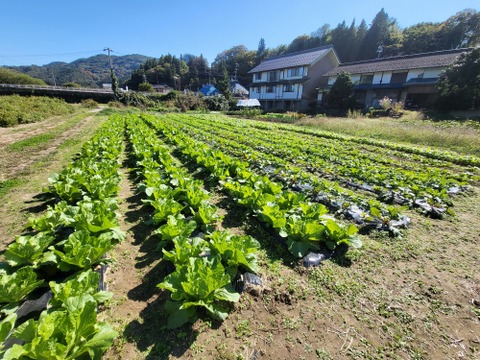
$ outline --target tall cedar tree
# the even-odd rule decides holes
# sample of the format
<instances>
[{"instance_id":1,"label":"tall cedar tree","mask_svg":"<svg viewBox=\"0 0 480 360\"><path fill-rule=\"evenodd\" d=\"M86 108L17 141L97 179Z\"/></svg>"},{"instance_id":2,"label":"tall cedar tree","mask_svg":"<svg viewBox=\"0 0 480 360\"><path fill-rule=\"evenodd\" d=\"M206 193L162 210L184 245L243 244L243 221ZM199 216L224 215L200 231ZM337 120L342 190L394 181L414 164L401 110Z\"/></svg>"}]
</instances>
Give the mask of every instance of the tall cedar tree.
<instances>
[{"instance_id":1,"label":"tall cedar tree","mask_svg":"<svg viewBox=\"0 0 480 360\"><path fill-rule=\"evenodd\" d=\"M388 15L383 8L377 14L373 20L371 25L366 34L364 39L362 43L361 51L359 57L361 59L371 59L377 57L377 51L378 47L384 45L384 42L387 37L389 25L389 20Z\"/></svg>"}]
</instances>

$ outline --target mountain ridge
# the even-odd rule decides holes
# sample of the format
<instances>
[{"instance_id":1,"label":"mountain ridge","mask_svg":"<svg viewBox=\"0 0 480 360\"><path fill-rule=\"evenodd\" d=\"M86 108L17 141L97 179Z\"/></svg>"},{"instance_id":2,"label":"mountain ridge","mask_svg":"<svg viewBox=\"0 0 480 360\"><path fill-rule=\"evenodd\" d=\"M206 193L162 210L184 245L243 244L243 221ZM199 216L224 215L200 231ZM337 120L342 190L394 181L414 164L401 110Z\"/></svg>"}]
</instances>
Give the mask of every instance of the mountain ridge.
<instances>
[{"instance_id":1,"label":"mountain ridge","mask_svg":"<svg viewBox=\"0 0 480 360\"><path fill-rule=\"evenodd\" d=\"M111 83L111 78L110 69L109 56L105 54L100 54L89 57L77 59L69 63L59 61L55 61L48 64L42 65L5 66L3 67L20 72L42 80L49 85L62 85L66 83L76 83L83 86L92 87L100 87L102 83ZM120 82L127 80L133 71L138 69L140 65L144 64L146 60L152 57L136 54L130 54L121 56L111 55L112 64L116 75Z\"/></svg>"}]
</instances>

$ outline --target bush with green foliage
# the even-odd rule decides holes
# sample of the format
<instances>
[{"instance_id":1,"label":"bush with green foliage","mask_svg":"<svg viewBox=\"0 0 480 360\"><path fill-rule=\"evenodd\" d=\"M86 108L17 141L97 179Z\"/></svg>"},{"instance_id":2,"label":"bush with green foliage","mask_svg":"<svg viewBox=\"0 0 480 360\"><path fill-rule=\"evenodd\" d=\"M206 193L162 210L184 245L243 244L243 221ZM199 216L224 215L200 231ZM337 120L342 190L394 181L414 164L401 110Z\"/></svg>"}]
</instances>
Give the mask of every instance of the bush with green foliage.
<instances>
[{"instance_id":1,"label":"bush with green foliage","mask_svg":"<svg viewBox=\"0 0 480 360\"><path fill-rule=\"evenodd\" d=\"M349 109L354 109L358 107L354 94L353 84L351 80L350 75L344 72L338 75L335 82L326 96L327 107L331 108L346 112Z\"/></svg>"},{"instance_id":2,"label":"bush with green foliage","mask_svg":"<svg viewBox=\"0 0 480 360\"><path fill-rule=\"evenodd\" d=\"M175 101L175 105L181 112L185 112L189 110L203 110L207 108L205 101L191 92L188 92L185 94L179 92L176 96Z\"/></svg>"},{"instance_id":3,"label":"bush with green foliage","mask_svg":"<svg viewBox=\"0 0 480 360\"><path fill-rule=\"evenodd\" d=\"M0 83L5 84L10 84L33 85L47 85L43 80L31 77L31 76L6 68L0 67Z\"/></svg>"},{"instance_id":4,"label":"bush with green foliage","mask_svg":"<svg viewBox=\"0 0 480 360\"><path fill-rule=\"evenodd\" d=\"M81 105L86 108L94 109L94 108L98 107L98 103L95 100L91 99L85 99L81 101Z\"/></svg>"},{"instance_id":5,"label":"bush with green foliage","mask_svg":"<svg viewBox=\"0 0 480 360\"><path fill-rule=\"evenodd\" d=\"M74 109L72 105L67 104L64 100L55 98L33 96L29 97L14 95L7 96L0 96L0 127L14 126L20 124L36 122L41 121L53 116L64 115L72 113Z\"/></svg>"},{"instance_id":6,"label":"bush with green foliage","mask_svg":"<svg viewBox=\"0 0 480 360\"><path fill-rule=\"evenodd\" d=\"M154 89L153 85L147 82L142 82L144 83L140 83L138 87L138 90L142 92L153 92L154 90Z\"/></svg>"},{"instance_id":7,"label":"bush with green foliage","mask_svg":"<svg viewBox=\"0 0 480 360\"><path fill-rule=\"evenodd\" d=\"M441 75L438 84L438 95L436 105L438 109L443 111L460 110L480 109L480 48L477 48L462 56L450 67Z\"/></svg>"},{"instance_id":8,"label":"bush with green foliage","mask_svg":"<svg viewBox=\"0 0 480 360\"><path fill-rule=\"evenodd\" d=\"M261 108L255 107L243 107L245 108L241 108L238 110L232 110L225 113L228 115L241 116L241 117L254 119L255 118L259 118L259 116L263 114L263 110Z\"/></svg>"},{"instance_id":9,"label":"bush with green foliage","mask_svg":"<svg viewBox=\"0 0 480 360\"><path fill-rule=\"evenodd\" d=\"M204 101L208 109L212 111L228 111L229 109L229 101L225 96L220 94L221 95L203 97L203 101Z\"/></svg>"}]
</instances>

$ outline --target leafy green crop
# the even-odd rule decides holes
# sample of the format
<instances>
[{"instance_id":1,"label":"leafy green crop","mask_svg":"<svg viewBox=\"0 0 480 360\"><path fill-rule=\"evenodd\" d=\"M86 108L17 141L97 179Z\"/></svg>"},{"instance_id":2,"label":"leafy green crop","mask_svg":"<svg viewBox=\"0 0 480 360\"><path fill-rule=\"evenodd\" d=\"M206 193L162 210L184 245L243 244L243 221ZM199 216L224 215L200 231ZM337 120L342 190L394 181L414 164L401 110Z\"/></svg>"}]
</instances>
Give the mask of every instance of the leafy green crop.
<instances>
[{"instance_id":1,"label":"leafy green crop","mask_svg":"<svg viewBox=\"0 0 480 360\"><path fill-rule=\"evenodd\" d=\"M115 246L116 242L114 240L116 235L113 231L104 232L96 236L84 230L78 230L69 236L63 247L63 251L54 249L55 254L59 260L58 266L61 271L66 271L91 268L94 264L99 264L106 253Z\"/></svg>"},{"instance_id":2,"label":"leafy green crop","mask_svg":"<svg viewBox=\"0 0 480 360\"><path fill-rule=\"evenodd\" d=\"M9 264L11 266L32 265L36 265L39 260L41 259L44 252L55 239L55 237L47 233L40 232L35 235L18 236L14 242L8 246L5 252L5 259Z\"/></svg>"},{"instance_id":3,"label":"leafy green crop","mask_svg":"<svg viewBox=\"0 0 480 360\"><path fill-rule=\"evenodd\" d=\"M43 284L43 280L37 280L37 276L34 270L31 266L26 266L17 270L10 274L5 269L0 269L0 303L13 303L21 300L36 288Z\"/></svg>"},{"instance_id":4,"label":"leafy green crop","mask_svg":"<svg viewBox=\"0 0 480 360\"><path fill-rule=\"evenodd\" d=\"M176 328L181 326L187 322L195 320L196 315L196 307L204 307L213 318L220 320L224 320L228 314L228 309L224 302L234 302L238 301L240 296L233 289L230 276L227 274L218 257L210 259L204 257L202 258L190 258L188 266L182 266L173 273L167 276L163 282L157 285L160 288L169 290L173 301L167 303L166 309L169 313L167 328Z\"/></svg>"},{"instance_id":5,"label":"leafy green crop","mask_svg":"<svg viewBox=\"0 0 480 360\"><path fill-rule=\"evenodd\" d=\"M70 277L66 280L60 283L52 281L49 284L53 294L53 298L50 302L51 307L65 307L69 298L82 296L83 295L91 295L97 304L102 303L108 300L112 297L112 293L104 291L98 291L99 282L100 278L100 274L90 269L79 272Z\"/></svg>"},{"instance_id":6,"label":"leafy green crop","mask_svg":"<svg viewBox=\"0 0 480 360\"><path fill-rule=\"evenodd\" d=\"M42 312L38 321L30 319L15 329L11 337L25 342L24 346L16 344L5 352L4 360L25 359L60 360L87 359L101 359L102 353L112 345L114 339L118 334L107 325L97 321L96 303L86 296L68 298L65 305L65 309Z\"/></svg>"},{"instance_id":7,"label":"leafy green crop","mask_svg":"<svg viewBox=\"0 0 480 360\"><path fill-rule=\"evenodd\" d=\"M237 274L239 266L252 272L258 273L257 252L260 247L259 242L250 236L235 236L230 234L226 231L216 231L207 237L211 244L212 255L216 254L220 255L224 266L231 269L230 273L233 277Z\"/></svg>"}]
</instances>

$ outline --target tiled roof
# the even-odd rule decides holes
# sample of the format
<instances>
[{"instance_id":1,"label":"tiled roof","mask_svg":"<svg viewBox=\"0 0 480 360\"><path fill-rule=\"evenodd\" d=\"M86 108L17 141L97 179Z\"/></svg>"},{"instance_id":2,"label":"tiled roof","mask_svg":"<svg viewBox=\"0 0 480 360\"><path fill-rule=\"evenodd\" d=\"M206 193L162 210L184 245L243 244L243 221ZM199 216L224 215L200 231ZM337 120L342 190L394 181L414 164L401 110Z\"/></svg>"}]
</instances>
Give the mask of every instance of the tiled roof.
<instances>
[{"instance_id":1,"label":"tiled roof","mask_svg":"<svg viewBox=\"0 0 480 360\"><path fill-rule=\"evenodd\" d=\"M264 71L275 70L295 67L307 65L312 64L314 61L323 56L329 51L334 49L331 45L321 47L297 52L279 56L267 59L253 69L248 72L253 73Z\"/></svg>"},{"instance_id":2,"label":"tiled roof","mask_svg":"<svg viewBox=\"0 0 480 360\"><path fill-rule=\"evenodd\" d=\"M366 60L341 64L335 68L326 73L324 76L334 76L344 72L351 74L363 74L387 71L397 71L424 68L441 67L448 66L455 62L459 55L468 51L471 49L455 49L435 52L385 58Z\"/></svg>"}]
</instances>

